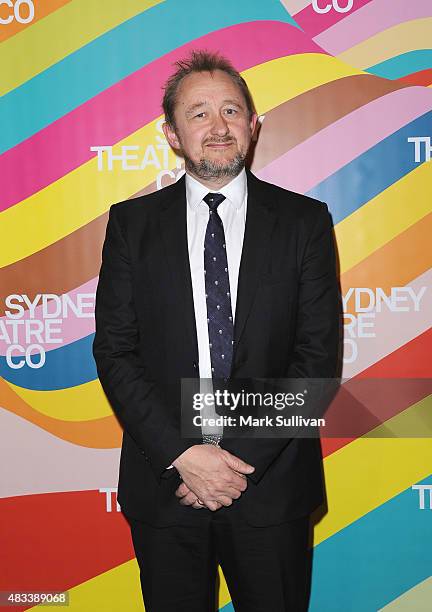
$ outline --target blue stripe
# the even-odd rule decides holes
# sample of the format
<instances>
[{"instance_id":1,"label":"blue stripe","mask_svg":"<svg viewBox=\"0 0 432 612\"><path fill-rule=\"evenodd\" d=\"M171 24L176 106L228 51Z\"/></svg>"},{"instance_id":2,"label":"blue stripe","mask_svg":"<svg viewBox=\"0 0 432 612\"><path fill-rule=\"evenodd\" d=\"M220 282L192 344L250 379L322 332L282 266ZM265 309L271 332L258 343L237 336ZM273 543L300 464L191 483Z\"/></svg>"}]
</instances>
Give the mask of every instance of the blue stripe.
<instances>
[{"instance_id":1,"label":"blue stripe","mask_svg":"<svg viewBox=\"0 0 432 612\"><path fill-rule=\"evenodd\" d=\"M368 68L364 71L378 76L394 80L419 71L432 68L432 49L427 49L423 50L416 50L404 53L396 57L391 58Z\"/></svg>"},{"instance_id":2,"label":"blue stripe","mask_svg":"<svg viewBox=\"0 0 432 612\"><path fill-rule=\"evenodd\" d=\"M363 205L420 165L414 161L414 144L407 141L407 137L422 136L432 136L432 110L411 122L370 149L340 169L332 175L307 192L309 196L316 198L327 203L335 225L341 221Z\"/></svg>"},{"instance_id":3,"label":"blue stripe","mask_svg":"<svg viewBox=\"0 0 432 612\"><path fill-rule=\"evenodd\" d=\"M46 363L39 369L32 368L26 365L19 369L11 369L6 363L6 357L0 357L0 375L7 381L24 388L36 390L58 390L83 384L97 378L96 366L92 354L92 345L94 334L90 335L65 346L46 352ZM22 362L23 356L11 358L14 363ZM32 360L35 364L39 363L39 355L33 355Z\"/></svg>"},{"instance_id":4,"label":"blue stripe","mask_svg":"<svg viewBox=\"0 0 432 612\"><path fill-rule=\"evenodd\" d=\"M73 53L4 96L0 101L0 113L2 128L0 147L1 153L16 145L124 78L158 58L199 37L232 25L259 20L272 20L285 22L298 27L279 0L218 0L217 9L200 0L168 0L163 3L151 8L121 24Z\"/></svg>"},{"instance_id":5,"label":"blue stripe","mask_svg":"<svg viewBox=\"0 0 432 612\"><path fill-rule=\"evenodd\" d=\"M418 166L414 160L414 144L406 142L408 137L419 135L432 135L432 111L416 119L376 145L329 177L306 194L321 200L327 202L335 225L341 221L367 202ZM22 387L38 390L54 390L78 385L94 380L97 376L91 349L93 334L85 338L81 339L66 346L47 352L46 364L40 369L33 369L26 366L18 370L12 370L7 366L4 358L0 358L0 374L7 380Z\"/></svg>"},{"instance_id":6,"label":"blue stripe","mask_svg":"<svg viewBox=\"0 0 432 612\"><path fill-rule=\"evenodd\" d=\"M375 612L424 580L429 577L432 565L432 550L430 543L432 536L431 510L419 510L418 493L410 488L403 492L364 516L315 547L314 555L311 599L309 612L334 612L339 609L348 612ZM230 603L220 609L224 612L234 612L234 606ZM431 484L430 476L417 484Z\"/></svg>"},{"instance_id":7,"label":"blue stripe","mask_svg":"<svg viewBox=\"0 0 432 612\"><path fill-rule=\"evenodd\" d=\"M432 564L432 510L419 510L418 505L418 491L414 491L410 488L364 516L317 546L315 550L310 612L333 612L338 609L347 612L374 612L392 601L406 591L430 576ZM420 483L431 484L431 476Z\"/></svg>"}]
</instances>

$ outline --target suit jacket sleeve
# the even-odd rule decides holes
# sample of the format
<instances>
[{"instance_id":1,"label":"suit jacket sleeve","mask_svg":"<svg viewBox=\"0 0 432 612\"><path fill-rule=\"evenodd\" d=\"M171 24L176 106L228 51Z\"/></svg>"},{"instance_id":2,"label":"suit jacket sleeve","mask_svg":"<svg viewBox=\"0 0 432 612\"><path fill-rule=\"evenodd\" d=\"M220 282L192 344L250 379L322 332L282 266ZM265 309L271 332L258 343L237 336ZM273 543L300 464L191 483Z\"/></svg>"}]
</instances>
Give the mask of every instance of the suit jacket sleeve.
<instances>
[{"instance_id":1,"label":"suit jacket sleeve","mask_svg":"<svg viewBox=\"0 0 432 612\"><path fill-rule=\"evenodd\" d=\"M295 340L290 362L285 378L331 378L335 376L338 360L339 338L339 295L336 271L335 250L330 216L326 205L317 206L317 213L314 224L309 226L309 233L300 265L300 271ZM278 439L228 438L221 445L227 450L238 456L255 467L255 471L249 478L257 484L268 468L293 438Z\"/></svg>"},{"instance_id":2,"label":"suit jacket sleeve","mask_svg":"<svg viewBox=\"0 0 432 612\"><path fill-rule=\"evenodd\" d=\"M161 477L167 466L192 444L181 438L177 427L172 421L164 402L163 391L154 380L149 378L146 366L139 354L139 333L133 298L131 266L127 243L124 237L118 216L117 205L110 207L109 217L102 255L102 262L96 296L95 318L96 322L96 332L93 345L93 354L96 362L98 375L103 388L119 421L149 461L157 478Z\"/></svg>"}]
</instances>

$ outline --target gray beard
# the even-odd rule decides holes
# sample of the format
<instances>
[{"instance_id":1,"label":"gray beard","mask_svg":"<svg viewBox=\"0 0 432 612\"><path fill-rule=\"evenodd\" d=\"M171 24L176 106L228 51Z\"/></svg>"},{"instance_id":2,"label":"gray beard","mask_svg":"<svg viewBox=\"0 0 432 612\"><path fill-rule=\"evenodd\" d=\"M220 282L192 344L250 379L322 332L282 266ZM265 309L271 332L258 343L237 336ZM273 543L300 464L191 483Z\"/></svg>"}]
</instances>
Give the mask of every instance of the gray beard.
<instances>
[{"instance_id":1,"label":"gray beard","mask_svg":"<svg viewBox=\"0 0 432 612\"><path fill-rule=\"evenodd\" d=\"M246 156L239 153L228 163L219 163L202 158L198 163L185 156L185 165L186 169L199 178L206 180L213 179L234 178L242 171L245 165Z\"/></svg>"}]
</instances>

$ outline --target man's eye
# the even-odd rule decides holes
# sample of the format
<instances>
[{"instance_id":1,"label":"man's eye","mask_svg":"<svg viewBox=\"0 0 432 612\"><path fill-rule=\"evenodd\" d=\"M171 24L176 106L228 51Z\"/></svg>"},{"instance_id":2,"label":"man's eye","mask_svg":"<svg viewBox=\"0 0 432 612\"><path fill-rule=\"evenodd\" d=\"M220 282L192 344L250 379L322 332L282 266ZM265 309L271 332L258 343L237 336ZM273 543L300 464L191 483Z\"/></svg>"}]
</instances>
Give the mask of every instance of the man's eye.
<instances>
[{"instance_id":1,"label":"man's eye","mask_svg":"<svg viewBox=\"0 0 432 612\"><path fill-rule=\"evenodd\" d=\"M201 118L205 116L205 113L203 112L199 113L194 117Z\"/></svg>"},{"instance_id":2,"label":"man's eye","mask_svg":"<svg viewBox=\"0 0 432 612\"><path fill-rule=\"evenodd\" d=\"M233 115L237 113L237 110L233 108L227 108L225 112L230 115Z\"/></svg>"}]
</instances>

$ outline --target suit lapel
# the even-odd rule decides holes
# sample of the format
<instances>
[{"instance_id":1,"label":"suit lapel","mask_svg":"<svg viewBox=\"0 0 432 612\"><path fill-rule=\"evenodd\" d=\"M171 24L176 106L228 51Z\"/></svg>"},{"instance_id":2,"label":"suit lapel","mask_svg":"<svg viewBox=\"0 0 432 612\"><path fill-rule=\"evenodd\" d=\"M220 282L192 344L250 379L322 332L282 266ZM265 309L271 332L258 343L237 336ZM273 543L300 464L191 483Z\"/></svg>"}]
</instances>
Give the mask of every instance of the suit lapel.
<instances>
[{"instance_id":1,"label":"suit lapel","mask_svg":"<svg viewBox=\"0 0 432 612\"><path fill-rule=\"evenodd\" d=\"M160 218L161 224L160 229L169 267L172 285L166 289L175 295L178 308L182 314L181 320L184 322L185 340L194 361L198 361L198 350L192 287L189 259L187 235L185 177L183 176L174 185L161 205L162 209Z\"/></svg>"},{"instance_id":2,"label":"suit lapel","mask_svg":"<svg viewBox=\"0 0 432 612\"><path fill-rule=\"evenodd\" d=\"M266 201L261 182L247 170L248 188L248 199L245 232L239 274L234 331L234 346L237 347L242 335L256 292L262 271L270 255L269 247L271 234L276 218L271 202Z\"/></svg>"}]
</instances>

